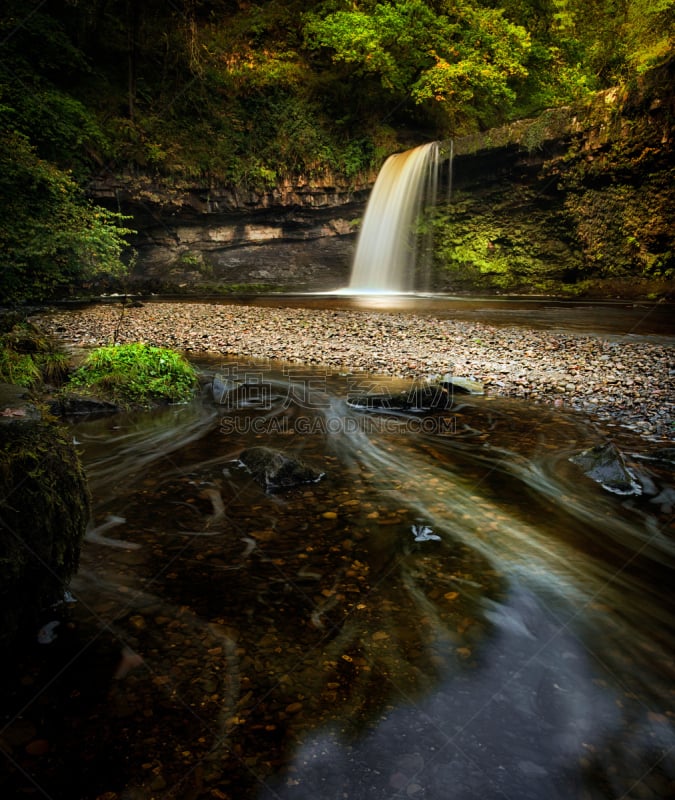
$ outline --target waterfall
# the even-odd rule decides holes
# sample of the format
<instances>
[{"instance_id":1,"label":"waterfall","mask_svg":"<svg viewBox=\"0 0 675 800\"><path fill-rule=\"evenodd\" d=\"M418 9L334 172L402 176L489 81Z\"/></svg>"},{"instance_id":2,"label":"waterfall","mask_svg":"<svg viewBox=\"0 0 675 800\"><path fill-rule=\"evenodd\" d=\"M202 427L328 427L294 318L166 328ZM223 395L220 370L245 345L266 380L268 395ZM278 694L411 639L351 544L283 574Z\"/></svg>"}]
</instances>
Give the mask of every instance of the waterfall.
<instances>
[{"instance_id":1,"label":"waterfall","mask_svg":"<svg viewBox=\"0 0 675 800\"><path fill-rule=\"evenodd\" d=\"M417 288L426 288L431 255L431 232L419 237L414 225L426 207L433 206L436 201L440 155L439 142L433 142L389 157L380 171L368 203L357 245L349 287L349 291L378 293L407 292Z\"/></svg>"}]
</instances>

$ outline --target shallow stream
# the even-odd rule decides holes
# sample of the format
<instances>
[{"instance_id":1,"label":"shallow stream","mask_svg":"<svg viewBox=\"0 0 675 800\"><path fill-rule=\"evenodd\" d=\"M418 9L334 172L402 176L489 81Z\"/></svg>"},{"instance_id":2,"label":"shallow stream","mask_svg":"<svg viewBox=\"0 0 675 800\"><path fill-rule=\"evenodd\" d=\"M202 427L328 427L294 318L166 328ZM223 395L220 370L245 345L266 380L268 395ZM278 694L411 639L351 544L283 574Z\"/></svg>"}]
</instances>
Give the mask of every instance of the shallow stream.
<instances>
[{"instance_id":1,"label":"shallow stream","mask_svg":"<svg viewBox=\"0 0 675 800\"><path fill-rule=\"evenodd\" d=\"M514 401L456 396L452 407L435 413L400 415L357 410L345 402L356 394L406 391L406 384L364 375L340 375L279 364L201 359L205 383L216 373L244 385L215 404L207 384L202 398L188 406L70 423L90 480L96 529L85 543L70 602L52 612L57 637L21 666L8 729L13 748L3 796L65 798L225 798L235 800L286 798L425 798L432 800L675 797L672 568L674 557L671 474L656 461L634 460L655 491L641 497L614 496L581 473L568 457L602 440L604 433L583 417ZM238 459L244 449L261 443L301 458L323 475L321 480L282 491L264 491ZM614 433L623 453L648 455L656 446Z\"/></svg>"},{"instance_id":2,"label":"shallow stream","mask_svg":"<svg viewBox=\"0 0 675 800\"><path fill-rule=\"evenodd\" d=\"M86 543L69 605L54 612L58 635L24 676L17 703L29 750L42 741L46 750L35 755L18 748L8 797L26 793L53 798L458 798L660 798L673 796L673 521L670 495L630 498L610 494L582 474L568 457L603 438L593 424L555 410L484 398L458 398L447 411L409 416L354 410L345 401L356 392L399 392L406 385L279 365L201 361L206 379L216 371L247 385L220 405L206 395L192 405L71 424L89 477L98 532ZM320 481L280 492L266 492L238 462L240 452L255 443L281 448L326 474ZM668 474L641 461L657 486L667 486Z\"/></svg>"}]
</instances>

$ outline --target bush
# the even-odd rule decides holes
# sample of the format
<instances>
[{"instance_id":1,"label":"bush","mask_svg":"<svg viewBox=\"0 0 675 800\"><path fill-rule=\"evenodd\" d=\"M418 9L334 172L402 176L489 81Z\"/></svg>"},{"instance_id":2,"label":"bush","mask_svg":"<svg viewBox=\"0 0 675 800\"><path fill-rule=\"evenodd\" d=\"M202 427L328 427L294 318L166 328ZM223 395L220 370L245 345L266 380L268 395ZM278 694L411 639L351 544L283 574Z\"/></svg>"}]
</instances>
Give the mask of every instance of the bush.
<instances>
[{"instance_id":1,"label":"bush","mask_svg":"<svg viewBox=\"0 0 675 800\"><path fill-rule=\"evenodd\" d=\"M67 373L69 360L67 354L61 352L57 345L32 325L26 322L17 322L0 335L0 381L33 389L37 388L44 384L58 385L63 381ZM4 327L0 321L0 331Z\"/></svg>"},{"instance_id":2,"label":"bush","mask_svg":"<svg viewBox=\"0 0 675 800\"><path fill-rule=\"evenodd\" d=\"M123 278L128 270L121 257L126 247L126 237L131 231L121 225L128 218L89 203L71 175L39 157L29 141L20 133L2 130L3 121L0 106L0 294L7 305L18 305L27 301L43 300L84 281L106 277Z\"/></svg>"},{"instance_id":3,"label":"bush","mask_svg":"<svg viewBox=\"0 0 675 800\"><path fill-rule=\"evenodd\" d=\"M92 393L124 406L147 406L164 402L179 403L188 401L193 395L197 380L196 372L183 356L171 350L139 343L106 346L96 349L88 356L85 362L70 378L67 388L83 388Z\"/></svg>"}]
</instances>

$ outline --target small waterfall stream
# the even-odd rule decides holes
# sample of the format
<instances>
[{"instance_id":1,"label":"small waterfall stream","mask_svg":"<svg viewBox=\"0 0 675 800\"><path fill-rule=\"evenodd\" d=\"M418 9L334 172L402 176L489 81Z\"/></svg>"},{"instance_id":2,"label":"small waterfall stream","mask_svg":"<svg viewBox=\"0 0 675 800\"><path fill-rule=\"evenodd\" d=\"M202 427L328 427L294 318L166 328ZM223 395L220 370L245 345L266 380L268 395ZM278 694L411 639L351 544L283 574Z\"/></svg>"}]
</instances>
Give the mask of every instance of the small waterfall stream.
<instances>
[{"instance_id":1,"label":"small waterfall stream","mask_svg":"<svg viewBox=\"0 0 675 800\"><path fill-rule=\"evenodd\" d=\"M349 288L351 292L388 293L407 292L426 287L431 249L430 234L420 236L416 230L416 223L426 207L435 205L438 187L439 165L441 161L439 142L433 142L389 157L380 172L368 203L359 238Z\"/></svg>"}]
</instances>

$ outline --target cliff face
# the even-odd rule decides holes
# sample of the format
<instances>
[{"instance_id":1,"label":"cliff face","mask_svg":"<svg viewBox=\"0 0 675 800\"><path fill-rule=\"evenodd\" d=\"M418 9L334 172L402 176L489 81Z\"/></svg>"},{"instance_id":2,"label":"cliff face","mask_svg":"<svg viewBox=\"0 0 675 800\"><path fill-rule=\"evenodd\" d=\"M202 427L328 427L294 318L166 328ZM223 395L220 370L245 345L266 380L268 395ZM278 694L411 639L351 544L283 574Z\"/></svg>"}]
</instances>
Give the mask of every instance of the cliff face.
<instances>
[{"instance_id":1,"label":"cliff face","mask_svg":"<svg viewBox=\"0 0 675 800\"><path fill-rule=\"evenodd\" d=\"M675 274L675 174L673 152L675 108L675 60L649 73L631 90L602 92L585 108L554 109L537 117L454 141L453 186L451 202L441 205L436 235L435 288L450 291L581 292L604 286L608 293L666 291ZM283 288L289 290L328 290L346 285L355 244L357 225L376 175L366 175L351 183L327 172L322 178L285 183L267 192L240 191L225 187L169 186L136 175L99 181L90 188L94 198L132 215L138 232L134 245L139 253L133 280L144 289L205 290L212 288Z\"/></svg>"},{"instance_id":2,"label":"cliff face","mask_svg":"<svg viewBox=\"0 0 675 800\"><path fill-rule=\"evenodd\" d=\"M675 160L673 156L675 105L675 61L647 74L640 84L621 94L616 90L601 93L584 109L557 109L482 135L456 141L453 198L439 227L436 280L438 288L454 290L483 288L503 291L641 293L670 291L675 273Z\"/></svg>"},{"instance_id":3,"label":"cliff face","mask_svg":"<svg viewBox=\"0 0 675 800\"><path fill-rule=\"evenodd\" d=\"M348 278L357 226L376 176L370 174L352 183L328 173L321 178L285 183L266 192L255 192L224 187L168 186L137 175L96 182L89 191L97 201L131 215L138 234L132 242L138 254L132 281L138 286L150 290L205 291L220 288L235 290L274 288L325 290L344 285Z\"/></svg>"}]
</instances>

